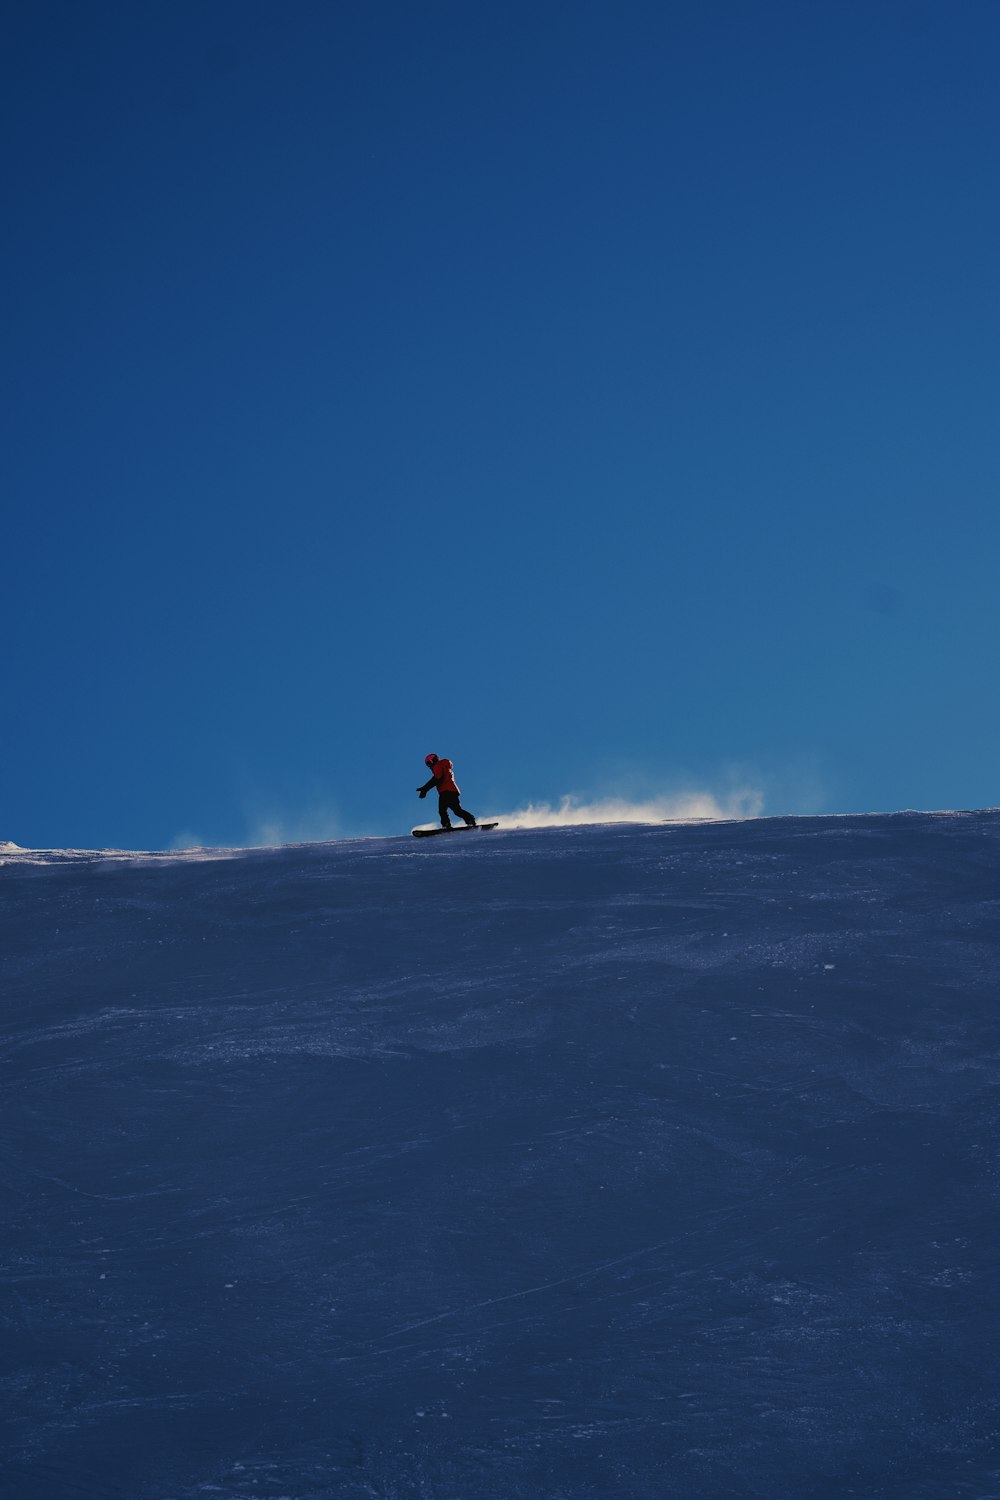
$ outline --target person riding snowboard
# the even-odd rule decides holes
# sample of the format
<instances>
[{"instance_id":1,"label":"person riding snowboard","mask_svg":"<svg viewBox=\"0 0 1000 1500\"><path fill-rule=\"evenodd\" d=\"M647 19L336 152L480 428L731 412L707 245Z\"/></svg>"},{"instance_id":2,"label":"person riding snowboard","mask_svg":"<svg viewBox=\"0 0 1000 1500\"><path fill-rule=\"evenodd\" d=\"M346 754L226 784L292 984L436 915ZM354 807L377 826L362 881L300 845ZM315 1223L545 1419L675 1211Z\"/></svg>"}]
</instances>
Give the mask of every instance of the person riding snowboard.
<instances>
[{"instance_id":1,"label":"person riding snowboard","mask_svg":"<svg viewBox=\"0 0 1000 1500\"><path fill-rule=\"evenodd\" d=\"M477 826L475 816L460 806L460 792L453 775L453 762L448 759L440 759L436 754L430 754L425 757L425 763L431 771L431 778L417 790L421 799L425 797L428 791L436 786L439 796L439 812L441 825L445 829L453 828L448 813L453 812L462 818L466 825L472 827Z\"/></svg>"}]
</instances>

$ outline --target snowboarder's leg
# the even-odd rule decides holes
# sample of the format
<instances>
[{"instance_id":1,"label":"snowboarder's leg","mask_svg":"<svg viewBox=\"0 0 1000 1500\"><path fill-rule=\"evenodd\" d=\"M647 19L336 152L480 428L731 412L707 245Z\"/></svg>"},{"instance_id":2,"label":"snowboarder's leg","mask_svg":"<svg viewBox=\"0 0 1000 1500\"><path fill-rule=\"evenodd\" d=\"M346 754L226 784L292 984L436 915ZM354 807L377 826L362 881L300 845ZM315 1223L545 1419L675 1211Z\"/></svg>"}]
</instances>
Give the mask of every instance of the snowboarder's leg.
<instances>
[{"instance_id":1,"label":"snowboarder's leg","mask_svg":"<svg viewBox=\"0 0 1000 1500\"><path fill-rule=\"evenodd\" d=\"M456 804L454 809L463 819L467 826L476 826L476 819L474 815L460 807L457 797Z\"/></svg>"},{"instance_id":2,"label":"snowboarder's leg","mask_svg":"<svg viewBox=\"0 0 1000 1500\"><path fill-rule=\"evenodd\" d=\"M441 826L446 829L450 829L452 825L450 821L449 814L453 794L443 792L439 794L439 813Z\"/></svg>"}]
</instances>

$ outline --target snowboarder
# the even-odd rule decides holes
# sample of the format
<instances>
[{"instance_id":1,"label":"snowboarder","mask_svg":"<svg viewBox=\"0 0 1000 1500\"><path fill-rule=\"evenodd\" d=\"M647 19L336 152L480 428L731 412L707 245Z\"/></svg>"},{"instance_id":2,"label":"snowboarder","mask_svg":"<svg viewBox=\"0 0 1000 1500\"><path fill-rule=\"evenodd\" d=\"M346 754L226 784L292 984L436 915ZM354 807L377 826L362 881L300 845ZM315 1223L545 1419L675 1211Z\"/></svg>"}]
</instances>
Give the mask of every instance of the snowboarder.
<instances>
[{"instance_id":1,"label":"snowboarder","mask_svg":"<svg viewBox=\"0 0 1000 1500\"><path fill-rule=\"evenodd\" d=\"M431 772L431 777L423 786L417 789L420 799L424 798L429 790L436 787L439 795L439 814L442 828L450 830L453 826L448 813L454 812L470 827L477 826L475 816L460 806L460 791L454 779L452 761L448 759L441 759L435 754L428 754L425 758L425 763Z\"/></svg>"}]
</instances>

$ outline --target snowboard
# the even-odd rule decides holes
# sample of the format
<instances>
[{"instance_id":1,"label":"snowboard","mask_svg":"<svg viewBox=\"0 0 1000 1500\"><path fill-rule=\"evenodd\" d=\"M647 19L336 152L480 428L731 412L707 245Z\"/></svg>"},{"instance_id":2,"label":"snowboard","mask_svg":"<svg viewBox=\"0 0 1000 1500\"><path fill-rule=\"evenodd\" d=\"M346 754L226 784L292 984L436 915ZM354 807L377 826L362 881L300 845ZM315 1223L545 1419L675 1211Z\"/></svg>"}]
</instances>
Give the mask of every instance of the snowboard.
<instances>
[{"instance_id":1,"label":"snowboard","mask_svg":"<svg viewBox=\"0 0 1000 1500\"><path fill-rule=\"evenodd\" d=\"M472 826L461 824L456 825L449 829L439 827L430 829L426 828L417 828L412 830L413 837L426 837L455 832L485 830L495 829L498 825L497 821L477 824Z\"/></svg>"}]
</instances>

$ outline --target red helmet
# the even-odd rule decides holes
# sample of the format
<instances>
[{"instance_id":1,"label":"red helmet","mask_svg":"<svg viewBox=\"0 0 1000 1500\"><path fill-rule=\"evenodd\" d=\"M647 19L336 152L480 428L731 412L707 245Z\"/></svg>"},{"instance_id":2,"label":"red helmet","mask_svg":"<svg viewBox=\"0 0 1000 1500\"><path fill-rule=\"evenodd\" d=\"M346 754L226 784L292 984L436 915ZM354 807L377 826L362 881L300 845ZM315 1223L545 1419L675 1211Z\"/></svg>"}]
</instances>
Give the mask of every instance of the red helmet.
<instances>
[{"instance_id":1,"label":"red helmet","mask_svg":"<svg viewBox=\"0 0 1000 1500\"><path fill-rule=\"evenodd\" d=\"M425 756L425 764L429 767L433 766L438 761L439 757L435 754L432 753Z\"/></svg>"}]
</instances>

